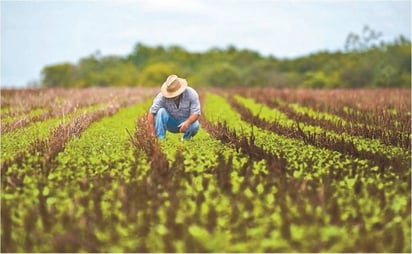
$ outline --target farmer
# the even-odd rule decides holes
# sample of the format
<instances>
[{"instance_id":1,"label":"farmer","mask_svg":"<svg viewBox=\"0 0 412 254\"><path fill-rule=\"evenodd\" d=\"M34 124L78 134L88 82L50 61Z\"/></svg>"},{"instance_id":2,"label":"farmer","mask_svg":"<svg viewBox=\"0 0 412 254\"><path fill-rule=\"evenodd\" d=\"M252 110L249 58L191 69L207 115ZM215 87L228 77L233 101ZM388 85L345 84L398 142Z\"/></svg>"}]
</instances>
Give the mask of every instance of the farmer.
<instances>
[{"instance_id":1,"label":"farmer","mask_svg":"<svg viewBox=\"0 0 412 254\"><path fill-rule=\"evenodd\" d=\"M186 80L175 75L170 75L166 80L161 87L161 91L155 98L148 114L148 122L150 134L156 136L160 139L164 139L166 135L166 130L175 133L184 133L182 140L187 140L194 136L198 132L199 126L198 119L201 113L199 97L197 92L193 88L189 87Z\"/></svg>"}]
</instances>

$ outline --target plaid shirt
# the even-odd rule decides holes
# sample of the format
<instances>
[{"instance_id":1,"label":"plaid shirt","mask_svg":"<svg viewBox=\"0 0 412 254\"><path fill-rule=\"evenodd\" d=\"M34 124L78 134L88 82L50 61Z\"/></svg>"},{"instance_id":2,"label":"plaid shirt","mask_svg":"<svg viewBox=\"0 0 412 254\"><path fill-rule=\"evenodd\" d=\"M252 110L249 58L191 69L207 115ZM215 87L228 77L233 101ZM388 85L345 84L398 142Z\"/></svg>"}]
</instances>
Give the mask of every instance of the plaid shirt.
<instances>
[{"instance_id":1,"label":"plaid shirt","mask_svg":"<svg viewBox=\"0 0 412 254\"><path fill-rule=\"evenodd\" d=\"M186 119L192 114L196 114L200 115L201 113L199 97L196 91L192 87L187 87L182 94L179 105L179 107L177 107L173 100L166 98L160 93L156 96L150 109L150 113L156 114L160 108L165 108L174 119Z\"/></svg>"}]
</instances>

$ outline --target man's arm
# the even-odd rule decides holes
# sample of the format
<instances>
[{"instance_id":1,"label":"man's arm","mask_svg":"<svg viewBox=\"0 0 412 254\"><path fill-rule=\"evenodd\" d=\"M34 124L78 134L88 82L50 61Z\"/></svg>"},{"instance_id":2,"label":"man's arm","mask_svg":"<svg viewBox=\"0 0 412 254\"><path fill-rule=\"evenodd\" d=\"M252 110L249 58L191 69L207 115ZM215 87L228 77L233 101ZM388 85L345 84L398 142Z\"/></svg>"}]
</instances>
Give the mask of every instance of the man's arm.
<instances>
[{"instance_id":1,"label":"man's arm","mask_svg":"<svg viewBox=\"0 0 412 254\"><path fill-rule=\"evenodd\" d=\"M147 116L147 120L148 124L149 135L154 136L155 136L154 125L154 114L149 111Z\"/></svg>"},{"instance_id":2,"label":"man's arm","mask_svg":"<svg viewBox=\"0 0 412 254\"><path fill-rule=\"evenodd\" d=\"M162 107L163 107L164 102L163 97L160 92L154 99L153 103L149 110L147 117L148 128L149 132L148 134L153 136L157 136L156 135L154 128L154 117L157 111Z\"/></svg>"},{"instance_id":3,"label":"man's arm","mask_svg":"<svg viewBox=\"0 0 412 254\"><path fill-rule=\"evenodd\" d=\"M197 120L198 120L199 116L199 114L191 114L187 120L181 123L178 127L180 127L179 130L182 133L184 133L190 125L191 124Z\"/></svg>"},{"instance_id":4,"label":"man's arm","mask_svg":"<svg viewBox=\"0 0 412 254\"><path fill-rule=\"evenodd\" d=\"M182 123L177 127L181 128L178 130L181 132L185 132L190 125L198 119L201 113L200 107L200 103L199 96L196 91L192 88L186 88L189 89L190 101L190 110L191 112L188 119Z\"/></svg>"}]
</instances>

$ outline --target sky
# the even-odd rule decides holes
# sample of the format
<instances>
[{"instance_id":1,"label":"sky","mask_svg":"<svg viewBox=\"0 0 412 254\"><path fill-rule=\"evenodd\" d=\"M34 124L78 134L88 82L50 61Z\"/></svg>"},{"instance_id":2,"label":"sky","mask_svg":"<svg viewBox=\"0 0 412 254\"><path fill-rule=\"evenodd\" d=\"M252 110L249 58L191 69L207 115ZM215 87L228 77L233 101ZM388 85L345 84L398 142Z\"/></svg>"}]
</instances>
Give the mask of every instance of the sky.
<instances>
[{"instance_id":1,"label":"sky","mask_svg":"<svg viewBox=\"0 0 412 254\"><path fill-rule=\"evenodd\" d=\"M136 44L140 42L149 46L164 46L179 45L192 52L203 52L214 47L225 48L232 45L238 48L255 50L265 56L271 55L280 58L293 58L325 50L332 51L343 50L346 38L349 33L361 34L365 24L384 35L380 38L385 41L392 41L402 35L411 39L411 4L409 0L320 1L308 0L139 0L130 1L122 0L97 0L14 1L0 0L1 26L1 87L24 87L31 83L41 81L41 71L45 66L66 62L76 64L81 58L89 56L97 51L103 56L113 55L124 56L131 53Z\"/></svg>"}]
</instances>

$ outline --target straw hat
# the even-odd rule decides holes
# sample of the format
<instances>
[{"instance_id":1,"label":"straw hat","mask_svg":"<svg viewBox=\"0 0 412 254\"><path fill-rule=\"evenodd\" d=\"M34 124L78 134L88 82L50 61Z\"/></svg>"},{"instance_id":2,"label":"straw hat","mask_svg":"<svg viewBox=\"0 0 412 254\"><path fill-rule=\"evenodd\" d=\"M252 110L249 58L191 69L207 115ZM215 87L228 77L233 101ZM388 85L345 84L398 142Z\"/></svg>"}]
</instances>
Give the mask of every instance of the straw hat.
<instances>
[{"instance_id":1,"label":"straw hat","mask_svg":"<svg viewBox=\"0 0 412 254\"><path fill-rule=\"evenodd\" d=\"M179 95L184 91L187 86L187 82L186 79L180 78L176 75L172 74L173 75L168 76L167 80L165 81L161 87L161 92L163 96L167 98L171 98L175 97Z\"/></svg>"}]
</instances>

